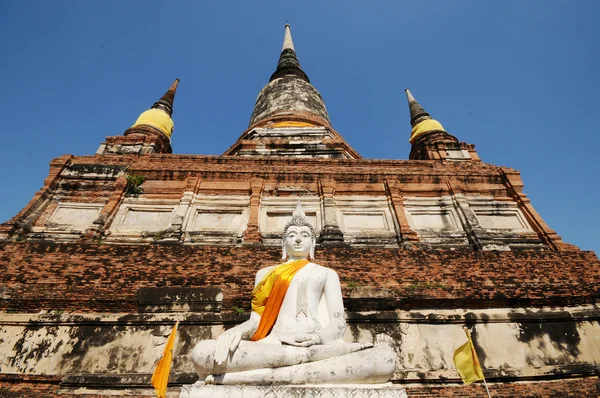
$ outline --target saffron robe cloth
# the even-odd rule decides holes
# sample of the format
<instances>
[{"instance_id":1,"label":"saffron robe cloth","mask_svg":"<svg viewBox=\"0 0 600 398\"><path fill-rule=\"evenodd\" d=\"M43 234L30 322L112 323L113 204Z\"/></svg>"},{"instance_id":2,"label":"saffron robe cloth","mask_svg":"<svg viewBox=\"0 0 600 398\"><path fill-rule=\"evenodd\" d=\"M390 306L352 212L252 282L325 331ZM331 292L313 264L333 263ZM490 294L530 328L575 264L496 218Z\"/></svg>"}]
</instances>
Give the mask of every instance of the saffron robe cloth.
<instances>
[{"instance_id":1,"label":"saffron robe cloth","mask_svg":"<svg viewBox=\"0 0 600 398\"><path fill-rule=\"evenodd\" d=\"M418 136L422 135L428 132L437 131L441 131L445 132L443 126L436 120L432 119L428 119L420 122L412 129L411 136L409 140L410 144L414 142Z\"/></svg>"},{"instance_id":2,"label":"saffron robe cloth","mask_svg":"<svg viewBox=\"0 0 600 398\"><path fill-rule=\"evenodd\" d=\"M297 272L310 262L309 260L303 259L287 262L279 265L270 271L257 285L252 292L252 310L262 316L257 329L250 341L257 341L263 339L269 334L277 319L282 304L290 284Z\"/></svg>"}]
</instances>

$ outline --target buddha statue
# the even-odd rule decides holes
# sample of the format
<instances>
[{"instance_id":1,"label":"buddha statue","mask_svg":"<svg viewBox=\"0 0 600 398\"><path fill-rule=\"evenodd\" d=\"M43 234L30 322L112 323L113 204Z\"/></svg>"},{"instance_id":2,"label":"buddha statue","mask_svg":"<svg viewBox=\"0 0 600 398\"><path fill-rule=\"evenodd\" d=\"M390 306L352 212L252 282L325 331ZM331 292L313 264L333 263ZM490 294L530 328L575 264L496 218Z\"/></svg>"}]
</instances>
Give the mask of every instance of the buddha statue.
<instances>
[{"instance_id":1,"label":"buddha statue","mask_svg":"<svg viewBox=\"0 0 600 398\"><path fill-rule=\"evenodd\" d=\"M252 293L252 311L248 320L222 333L217 340L205 340L198 343L192 351L192 360L196 371L205 384L254 384L259 385L282 384L374 384L388 382L395 371L396 355L391 345L391 338L385 335L378 335L374 343L349 343L342 340L346 327L345 317L339 278L334 270L313 263L315 243L315 232L307 220L299 202L291 221L285 226L282 240L283 264L268 267L258 271Z\"/></svg>"}]
</instances>

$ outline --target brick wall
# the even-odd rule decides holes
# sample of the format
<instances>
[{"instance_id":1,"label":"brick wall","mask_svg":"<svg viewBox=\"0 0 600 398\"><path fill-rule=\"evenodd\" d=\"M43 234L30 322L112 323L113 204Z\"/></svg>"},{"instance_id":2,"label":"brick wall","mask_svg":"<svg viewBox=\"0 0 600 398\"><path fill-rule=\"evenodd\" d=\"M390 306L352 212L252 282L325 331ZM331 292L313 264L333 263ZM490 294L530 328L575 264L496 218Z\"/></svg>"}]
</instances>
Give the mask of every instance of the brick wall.
<instances>
[{"instance_id":1,"label":"brick wall","mask_svg":"<svg viewBox=\"0 0 600 398\"><path fill-rule=\"evenodd\" d=\"M136 294L140 287L179 286L214 286L223 288L225 309L235 306L249 307L249 296L256 271L260 268L280 262L279 248L247 247L188 246L179 244L120 245L35 242L13 242L0 245L0 283L5 290L0 303L0 310L15 312L37 312L41 310L55 310L79 312L133 312L137 311ZM332 248L317 248L317 262L339 272L345 298L354 286L373 286L391 289L399 308L430 306L437 308L484 308L514 306L569 305L595 303L600 297L600 262L593 252L577 251L519 251L503 252L459 250L432 251L389 249Z\"/></svg>"},{"instance_id":2,"label":"brick wall","mask_svg":"<svg viewBox=\"0 0 600 398\"><path fill-rule=\"evenodd\" d=\"M0 374L0 397L5 398L27 398L31 397L42 398L51 398L56 396L56 393L59 387L60 377L54 376L17 375L15 374Z\"/></svg>"}]
</instances>

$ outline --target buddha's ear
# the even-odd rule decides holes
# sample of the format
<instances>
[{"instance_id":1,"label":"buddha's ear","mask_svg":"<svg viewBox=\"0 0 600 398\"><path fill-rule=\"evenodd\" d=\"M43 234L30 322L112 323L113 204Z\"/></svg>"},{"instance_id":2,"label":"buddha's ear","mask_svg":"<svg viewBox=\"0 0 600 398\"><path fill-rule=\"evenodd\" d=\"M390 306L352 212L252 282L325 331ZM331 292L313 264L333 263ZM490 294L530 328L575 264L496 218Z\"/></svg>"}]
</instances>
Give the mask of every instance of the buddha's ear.
<instances>
[{"instance_id":1,"label":"buddha's ear","mask_svg":"<svg viewBox=\"0 0 600 398\"><path fill-rule=\"evenodd\" d=\"M312 243L309 255L309 260L314 260L315 256L315 250L316 240L314 236L312 239Z\"/></svg>"},{"instance_id":2,"label":"buddha's ear","mask_svg":"<svg viewBox=\"0 0 600 398\"><path fill-rule=\"evenodd\" d=\"M284 260L285 261L287 257L286 243L284 239L282 241L282 260Z\"/></svg>"}]
</instances>

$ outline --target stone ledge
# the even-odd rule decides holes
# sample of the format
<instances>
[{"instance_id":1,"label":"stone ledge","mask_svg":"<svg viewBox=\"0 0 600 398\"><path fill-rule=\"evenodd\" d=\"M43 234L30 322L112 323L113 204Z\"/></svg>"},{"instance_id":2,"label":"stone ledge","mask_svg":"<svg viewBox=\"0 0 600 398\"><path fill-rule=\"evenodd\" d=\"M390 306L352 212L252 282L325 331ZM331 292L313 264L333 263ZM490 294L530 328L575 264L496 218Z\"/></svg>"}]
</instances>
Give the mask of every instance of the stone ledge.
<instances>
[{"instance_id":1,"label":"stone ledge","mask_svg":"<svg viewBox=\"0 0 600 398\"><path fill-rule=\"evenodd\" d=\"M588 377L600 374L600 366L594 364L582 363L577 364L552 365L522 368L484 368L483 372L488 382L497 382L501 383L514 382L530 382ZM461 384L461 380L455 368L449 369L431 370L423 372L423 369L401 369L397 370L394 376L394 380L403 384L412 383L425 383L452 384L454 383Z\"/></svg>"},{"instance_id":2,"label":"stone ledge","mask_svg":"<svg viewBox=\"0 0 600 398\"><path fill-rule=\"evenodd\" d=\"M288 385L276 386L254 386L250 385L244 386L204 385L202 381L194 384L182 386L180 398L277 398L275 397L314 398L324 397L331 398L343 398L348 397L363 398L377 398L381 397L390 398L406 398L407 394L404 388L389 383L381 385L353 385L345 386L341 385L335 386L330 385L316 386L292 386Z\"/></svg>"},{"instance_id":3,"label":"stone ledge","mask_svg":"<svg viewBox=\"0 0 600 398\"><path fill-rule=\"evenodd\" d=\"M148 388L151 384L152 375L144 373L134 374L93 374L71 374L64 377L59 384L63 387L75 387L98 388ZM198 376L193 373L174 373L170 375L169 386L180 385L196 382Z\"/></svg>"},{"instance_id":4,"label":"stone ledge","mask_svg":"<svg viewBox=\"0 0 600 398\"><path fill-rule=\"evenodd\" d=\"M414 310L410 311L347 311L347 320L348 324L372 323L370 322L385 323L458 324L477 324L557 321L570 322L587 322L600 321L600 308L596 305L583 305L581 306L549 308L551 307L517 309L511 308L478 309L464 308L459 311L448 309ZM162 313L67 313L0 313L0 326L36 327L51 326L115 326L119 325L140 326L172 325L178 319L181 325L233 325L246 321L249 317L249 313L238 314L231 312L216 313L212 312L197 313L193 312ZM4 300L0 295L0 301ZM11 292L7 289L6 294Z\"/></svg>"}]
</instances>

